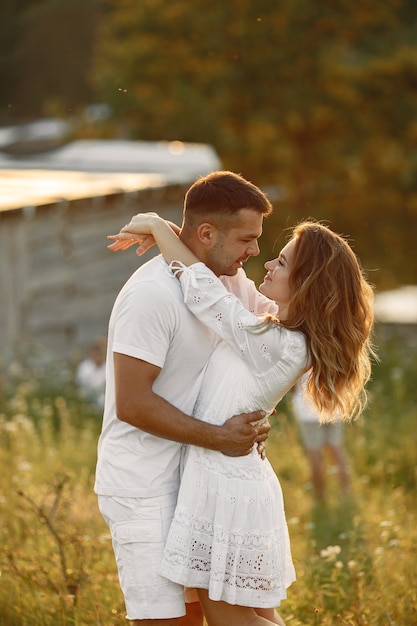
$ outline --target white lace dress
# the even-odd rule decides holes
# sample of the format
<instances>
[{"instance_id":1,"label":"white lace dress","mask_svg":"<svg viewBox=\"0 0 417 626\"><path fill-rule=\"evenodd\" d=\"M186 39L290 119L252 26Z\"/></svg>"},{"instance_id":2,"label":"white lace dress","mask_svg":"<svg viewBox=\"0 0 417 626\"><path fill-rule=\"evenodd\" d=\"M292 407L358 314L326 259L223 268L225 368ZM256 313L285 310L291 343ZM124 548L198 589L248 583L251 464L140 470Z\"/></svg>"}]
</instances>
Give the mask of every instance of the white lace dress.
<instances>
[{"instance_id":1,"label":"white lace dress","mask_svg":"<svg viewBox=\"0 0 417 626\"><path fill-rule=\"evenodd\" d=\"M256 450L244 457L229 457L217 452L193 446L187 446L178 501L160 570L162 575L185 586L208 589L210 598L244 606L263 608L276 607L286 596L286 589L295 579L281 489L279 482L268 460L261 460ZM194 413L196 418L219 425L233 415L262 408L270 413L307 366L305 336L274 324L262 332L254 329L260 319L248 312L241 304L201 262L185 270L180 278L186 304L205 323L223 338L209 361Z\"/></svg>"}]
</instances>

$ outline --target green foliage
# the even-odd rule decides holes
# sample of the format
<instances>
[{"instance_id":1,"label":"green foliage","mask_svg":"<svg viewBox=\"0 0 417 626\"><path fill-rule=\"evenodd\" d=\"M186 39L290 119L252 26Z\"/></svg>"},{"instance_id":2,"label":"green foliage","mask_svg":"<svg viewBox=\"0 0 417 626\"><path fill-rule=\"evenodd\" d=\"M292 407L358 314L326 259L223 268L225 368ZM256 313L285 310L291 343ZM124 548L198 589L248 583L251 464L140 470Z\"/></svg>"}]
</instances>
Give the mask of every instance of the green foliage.
<instances>
[{"instance_id":1,"label":"green foliage","mask_svg":"<svg viewBox=\"0 0 417 626\"><path fill-rule=\"evenodd\" d=\"M0 566L2 577L0 596L0 626L99 624L125 624L124 610L117 579L108 531L98 511L93 485L97 443L101 422L96 410L82 400L70 382L70 373L59 366L53 370L37 369L37 375L14 364L8 371L8 377L1 396L0 431L2 484L0 494L0 515L3 520L0 539Z\"/></svg>"},{"instance_id":2,"label":"green foliage","mask_svg":"<svg viewBox=\"0 0 417 626\"><path fill-rule=\"evenodd\" d=\"M304 624L367 626L385 624L413 624L417 619L417 593L409 582L416 574L414 565L417 549L417 533L416 528L417 450L413 434L417 413L415 394L417 329L389 328L380 327L377 340L381 361L374 368L373 379L369 386L370 404L362 418L344 429L353 487L352 497L345 499L339 496L337 478L329 472L327 479L330 487L325 504L314 504L309 496L308 466L299 446L288 404L277 416L272 442L268 444L268 452L283 486L293 553L296 562L297 582L289 589L288 600L281 606L288 625L298 626Z\"/></svg>"},{"instance_id":3,"label":"green foliage","mask_svg":"<svg viewBox=\"0 0 417 626\"><path fill-rule=\"evenodd\" d=\"M43 115L70 116L74 113L74 109L89 101L92 94L88 74L91 60L94 28L98 18L98 10L101 0L39 0L35 3L31 0L5 0L0 7L0 75L3 86L0 97L0 123L14 123Z\"/></svg>"},{"instance_id":4,"label":"green foliage","mask_svg":"<svg viewBox=\"0 0 417 626\"><path fill-rule=\"evenodd\" d=\"M411 582L417 575L416 473L417 459L414 432L416 418L415 381L417 373L415 329L406 334L381 328L378 337L381 362L375 369L370 389L371 402L363 418L346 428L346 446L351 465L353 492L348 500L341 499L334 475L329 474L326 504L315 505L309 483L307 462L301 447L288 399L279 405L266 451L282 483L297 578L280 610L288 626L316 625L327 626L379 626L383 624L411 624L417 621L417 593ZM0 533L0 626L19 626L122 625L126 622L108 530L99 514L92 488L100 421L92 408L79 397L71 382L71 373L62 368L28 370L14 365L8 368L0 396L1 487L0 492L0 514L3 521Z\"/></svg>"},{"instance_id":5,"label":"green foliage","mask_svg":"<svg viewBox=\"0 0 417 626\"><path fill-rule=\"evenodd\" d=\"M412 35L417 19L412 0L391 0L380 4L370 1L357 3L302 0L281 2L240 0L226 3L216 0L199 0L191 5L183 0L109 1L107 15L101 23L96 47L93 77L98 91L136 138L157 140L161 138L209 142L217 148L226 168L238 171L260 184L279 185L285 189L285 201L268 223L276 234L282 226L310 216L331 221L333 227L354 239L365 267L375 271L372 277L379 288L414 281L417 260L404 263L403 250L414 248L417 207L417 152L416 147L417 75L417 47ZM389 268L384 260L390 254Z\"/></svg>"}]
</instances>

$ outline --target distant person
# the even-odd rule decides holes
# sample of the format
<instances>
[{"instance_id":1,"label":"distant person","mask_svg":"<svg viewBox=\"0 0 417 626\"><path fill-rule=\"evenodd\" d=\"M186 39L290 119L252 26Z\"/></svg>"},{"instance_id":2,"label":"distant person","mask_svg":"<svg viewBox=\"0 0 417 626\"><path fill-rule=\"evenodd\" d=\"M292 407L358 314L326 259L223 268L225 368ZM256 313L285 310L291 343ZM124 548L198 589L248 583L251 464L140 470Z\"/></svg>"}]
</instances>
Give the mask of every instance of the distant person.
<instances>
[{"instance_id":1,"label":"distant person","mask_svg":"<svg viewBox=\"0 0 417 626\"><path fill-rule=\"evenodd\" d=\"M106 363L107 341L106 337L97 336L89 348L88 354L85 359L79 363L76 373L76 382L79 387L87 398L97 405L100 409L104 407L106 376Z\"/></svg>"},{"instance_id":2,"label":"distant person","mask_svg":"<svg viewBox=\"0 0 417 626\"><path fill-rule=\"evenodd\" d=\"M183 301L194 316L221 339L209 358L193 413L195 417L208 425L226 424L230 414L262 408L268 415L304 372L310 369L309 392L319 413L329 419L336 414L347 420L361 412L366 398L364 386L370 375L370 336L373 320L373 292L364 277L357 258L346 241L322 224L312 221L299 224L277 258L265 263L266 273L259 291L277 305L275 314L260 317L251 313L229 292L218 278L175 234L168 224L154 213L136 215L119 236L122 241L136 234L144 239L151 233L168 265L165 271L173 283L180 283ZM269 462L262 459L254 448L247 456L231 457L198 444L187 446L178 497L159 572L169 580L197 590L209 626L264 626L285 624L275 609L286 597L287 588L295 579L280 484Z\"/></svg>"},{"instance_id":3,"label":"distant person","mask_svg":"<svg viewBox=\"0 0 417 626\"><path fill-rule=\"evenodd\" d=\"M297 383L294 388L293 401L293 410L299 430L301 440L309 462L313 489L316 500L320 502L324 500L326 479L325 462L325 452L328 451L337 469L340 488L343 495L348 495L350 484L347 461L343 445L343 421L336 421L332 423L320 423L320 417L311 399L308 394L307 387L309 373L307 372Z\"/></svg>"}]
</instances>

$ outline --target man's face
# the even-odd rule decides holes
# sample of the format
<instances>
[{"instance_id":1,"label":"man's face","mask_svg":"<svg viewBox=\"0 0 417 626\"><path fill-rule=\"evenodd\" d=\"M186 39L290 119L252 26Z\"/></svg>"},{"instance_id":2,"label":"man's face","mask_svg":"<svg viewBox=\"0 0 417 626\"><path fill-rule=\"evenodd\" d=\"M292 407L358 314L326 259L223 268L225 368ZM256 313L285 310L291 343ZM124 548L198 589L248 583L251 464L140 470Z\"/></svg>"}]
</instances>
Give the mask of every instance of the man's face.
<instances>
[{"instance_id":1,"label":"man's face","mask_svg":"<svg viewBox=\"0 0 417 626\"><path fill-rule=\"evenodd\" d=\"M206 264L217 276L224 275L233 276L248 258L259 254L259 249L258 240L262 233L263 215L251 209L244 208L239 211L236 222L236 226L229 228L226 232L216 229L213 234L213 242L207 253Z\"/></svg>"}]
</instances>

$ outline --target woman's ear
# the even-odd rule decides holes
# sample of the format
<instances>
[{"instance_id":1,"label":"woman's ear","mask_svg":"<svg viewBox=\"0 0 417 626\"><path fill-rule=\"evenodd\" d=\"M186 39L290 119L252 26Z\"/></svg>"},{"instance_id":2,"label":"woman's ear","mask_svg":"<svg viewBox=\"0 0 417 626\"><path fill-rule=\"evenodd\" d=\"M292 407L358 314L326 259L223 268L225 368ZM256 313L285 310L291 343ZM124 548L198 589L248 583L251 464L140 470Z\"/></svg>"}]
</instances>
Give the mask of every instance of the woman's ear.
<instances>
[{"instance_id":1,"label":"woman's ear","mask_svg":"<svg viewBox=\"0 0 417 626\"><path fill-rule=\"evenodd\" d=\"M217 235L217 230L213 224L207 223L203 223L198 226L197 231L197 236L200 243L206 246L211 246Z\"/></svg>"}]
</instances>

